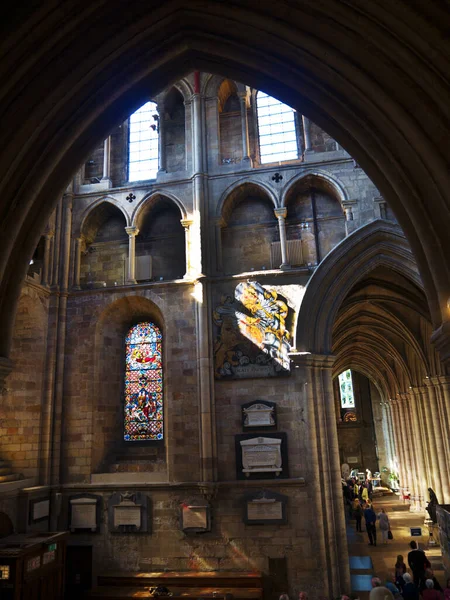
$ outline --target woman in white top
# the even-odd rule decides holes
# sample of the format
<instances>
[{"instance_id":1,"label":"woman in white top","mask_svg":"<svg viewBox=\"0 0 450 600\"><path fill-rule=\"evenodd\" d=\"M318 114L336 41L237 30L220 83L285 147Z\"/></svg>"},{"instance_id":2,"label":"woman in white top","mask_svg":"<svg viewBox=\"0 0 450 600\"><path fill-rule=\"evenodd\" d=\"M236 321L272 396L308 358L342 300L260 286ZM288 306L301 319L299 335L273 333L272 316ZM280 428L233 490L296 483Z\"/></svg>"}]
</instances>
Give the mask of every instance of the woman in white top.
<instances>
[{"instance_id":1,"label":"woman in white top","mask_svg":"<svg viewBox=\"0 0 450 600\"><path fill-rule=\"evenodd\" d=\"M378 515L379 525L379 529L382 535L383 543L387 545L388 539L388 533L390 529L390 524L388 516L383 508L381 511Z\"/></svg>"}]
</instances>

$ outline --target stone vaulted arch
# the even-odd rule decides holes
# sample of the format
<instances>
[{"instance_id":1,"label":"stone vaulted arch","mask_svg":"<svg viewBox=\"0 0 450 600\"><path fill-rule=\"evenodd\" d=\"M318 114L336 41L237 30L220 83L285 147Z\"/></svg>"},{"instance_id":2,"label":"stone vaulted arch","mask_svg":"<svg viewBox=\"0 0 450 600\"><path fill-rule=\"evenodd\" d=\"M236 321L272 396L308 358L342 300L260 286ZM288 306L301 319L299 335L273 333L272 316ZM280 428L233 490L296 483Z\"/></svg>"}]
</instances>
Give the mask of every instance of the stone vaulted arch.
<instances>
[{"instance_id":1,"label":"stone vaulted arch","mask_svg":"<svg viewBox=\"0 0 450 600\"><path fill-rule=\"evenodd\" d=\"M413 256L402 232L397 225L378 219L359 229L344 240L322 261L307 285L298 316L295 343L297 350L320 354L332 354L332 331L337 312L347 294L359 279L377 267L383 265L408 277L421 289L422 285L415 265Z\"/></svg>"},{"instance_id":2,"label":"stone vaulted arch","mask_svg":"<svg viewBox=\"0 0 450 600\"><path fill-rule=\"evenodd\" d=\"M220 73L277 96L309 117L342 144L368 173L396 214L416 258L429 303L438 345L450 354L448 300L450 295L449 252L450 239L449 124L450 63L447 38L450 16L445 6L436 0L412 4L407 1L368 3L326 1L313 5L305 0L255 6L251 1L225 3L212 0L185 2L178 0L142 3L137 0L97 0L87 5L79 0L70 0L62 5L27 6L4 16L0 72L5 83L0 98L4 141L0 154L0 331L0 354L5 373L9 370L8 356L13 315L26 266L57 197L62 193L75 169L112 128L141 105L149 93L159 91L194 68Z\"/></svg>"}]
</instances>

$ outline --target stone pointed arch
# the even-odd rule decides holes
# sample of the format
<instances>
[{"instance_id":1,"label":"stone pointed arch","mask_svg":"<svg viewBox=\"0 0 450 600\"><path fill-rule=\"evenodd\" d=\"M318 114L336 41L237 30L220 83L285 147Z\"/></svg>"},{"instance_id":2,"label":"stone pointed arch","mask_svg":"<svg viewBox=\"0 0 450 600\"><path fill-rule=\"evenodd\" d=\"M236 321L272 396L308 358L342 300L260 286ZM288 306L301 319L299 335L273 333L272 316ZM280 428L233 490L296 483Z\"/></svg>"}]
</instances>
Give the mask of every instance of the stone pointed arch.
<instances>
[{"instance_id":1,"label":"stone pointed arch","mask_svg":"<svg viewBox=\"0 0 450 600\"><path fill-rule=\"evenodd\" d=\"M100 197L86 207L79 220L79 225L74 233L74 237L80 237L85 229L85 226L89 218L93 211L103 204L111 204L116 208L123 214L126 224L126 226L130 226L131 221L131 217L126 211L118 200L112 196L107 195Z\"/></svg>"},{"instance_id":2,"label":"stone pointed arch","mask_svg":"<svg viewBox=\"0 0 450 600\"><path fill-rule=\"evenodd\" d=\"M287 198L292 189L300 182L307 180L309 178L313 178L325 184L325 187L327 187L339 201L342 206L345 202L349 200L348 194L342 183L333 175L322 170L312 168L304 171L300 174L289 180L282 189L280 201L280 206L285 208Z\"/></svg>"},{"instance_id":3,"label":"stone pointed arch","mask_svg":"<svg viewBox=\"0 0 450 600\"><path fill-rule=\"evenodd\" d=\"M143 197L140 203L138 204L133 212L131 219L132 226L140 227L144 215L149 208L161 198L167 199L177 206L180 212L180 220L187 219L187 210L182 201L172 193L164 191L154 191Z\"/></svg>"},{"instance_id":4,"label":"stone pointed arch","mask_svg":"<svg viewBox=\"0 0 450 600\"><path fill-rule=\"evenodd\" d=\"M384 266L401 274L412 281L422 290L423 287L412 252L401 229L395 224L380 220L376 220L355 231L335 247L320 264L309 281L302 301L297 320L295 345L297 350L321 354L332 354L332 331L337 312L344 299L358 280L377 267Z\"/></svg>"},{"instance_id":5,"label":"stone pointed arch","mask_svg":"<svg viewBox=\"0 0 450 600\"><path fill-rule=\"evenodd\" d=\"M278 204L276 192L269 186L260 182L252 181L246 178L242 178L231 185L224 191L217 205L216 214L218 218L222 217L225 206L232 195L236 193L236 191L247 186L252 186L253 188L257 188L270 200L273 205L274 209L277 208Z\"/></svg>"}]
</instances>

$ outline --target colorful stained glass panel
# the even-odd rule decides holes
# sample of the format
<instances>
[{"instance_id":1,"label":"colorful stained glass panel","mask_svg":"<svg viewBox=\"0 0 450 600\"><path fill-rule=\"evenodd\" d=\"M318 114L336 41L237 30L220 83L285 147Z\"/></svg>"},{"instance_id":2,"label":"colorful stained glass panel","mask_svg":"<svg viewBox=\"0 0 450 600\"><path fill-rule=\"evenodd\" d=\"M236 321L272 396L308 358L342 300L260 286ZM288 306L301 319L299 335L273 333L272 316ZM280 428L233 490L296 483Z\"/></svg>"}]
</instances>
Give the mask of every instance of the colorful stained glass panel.
<instances>
[{"instance_id":1,"label":"colorful stained glass panel","mask_svg":"<svg viewBox=\"0 0 450 600\"><path fill-rule=\"evenodd\" d=\"M340 395L341 401L341 409L355 408L355 404L351 371L352 370L348 369L340 374L338 378L339 382Z\"/></svg>"},{"instance_id":2,"label":"colorful stained glass panel","mask_svg":"<svg viewBox=\"0 0 450 600\"><path fill-rule=\"evenodd\" d=\"M151 322L145 322L132 327L126 337L126 356L124 426L124 438L126 442L141 441L163 440L163 385L161 335L160 329Z\"/></svg>"}]
</instances>

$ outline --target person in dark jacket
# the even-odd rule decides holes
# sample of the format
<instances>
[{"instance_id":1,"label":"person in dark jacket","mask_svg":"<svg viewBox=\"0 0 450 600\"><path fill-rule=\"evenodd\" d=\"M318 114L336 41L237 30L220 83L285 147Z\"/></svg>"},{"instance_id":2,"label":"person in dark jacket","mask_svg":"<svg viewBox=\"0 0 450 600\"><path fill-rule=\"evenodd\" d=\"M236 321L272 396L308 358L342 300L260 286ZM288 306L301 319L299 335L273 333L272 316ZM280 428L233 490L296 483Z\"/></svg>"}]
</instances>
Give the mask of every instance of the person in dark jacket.
<instances>
[{"instance_id":1,"label":"person in dark jacket","mask_svg":"<svg viewBox=\"0 0 450 600\"><path fill-rule=\"evenodd\" d=\"M366 526L366 530L368 534L369 541L369 545L373 545L376 546L376 523L377 517L372 507L366 504L366 507L364 511L364 515Z\"/></svg>"},{"instance_id":2,"label":"person in dark jacket","mask_svg":"<svg viewBox=\"0 0 450 600\"><path fill-rule=\"evenodd\" d=\"M426 557L425 553L417 548L417 543L411 540L410 545L411 550L408 554L408 563L412 571L414 580L414 584L418 587L423 579L424 579L425 569L429 566L429 562Z\"/></svg>"},{"instance_id":3,"label":"person in dark jacket","mask_svg":"<svg viewBox=\"0 0 450 600\"><path fill-rule=\"evenodd\" d=\"M419 591L412 581L411 575L408 573L404 573L403 577L405 584L402 592L403 600L419 600Z\"/></svg>"}]
</instances>

